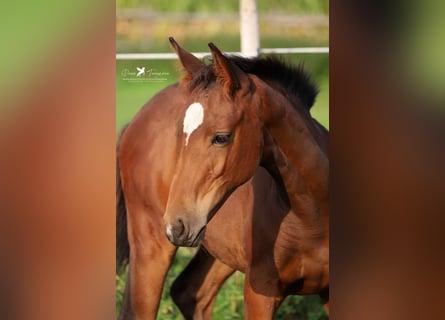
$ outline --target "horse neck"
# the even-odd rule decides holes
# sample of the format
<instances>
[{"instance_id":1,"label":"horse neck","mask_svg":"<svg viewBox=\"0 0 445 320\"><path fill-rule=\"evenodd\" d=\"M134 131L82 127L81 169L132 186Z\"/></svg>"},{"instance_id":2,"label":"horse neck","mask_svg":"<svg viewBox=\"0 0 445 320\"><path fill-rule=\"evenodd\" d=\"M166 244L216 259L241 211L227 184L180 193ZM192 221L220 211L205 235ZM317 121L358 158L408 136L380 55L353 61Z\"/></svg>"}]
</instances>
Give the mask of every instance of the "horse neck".
<instances>
[{"instance_id":1,"label":"horse neck","mask_svg":"<svg viewBox=\"0 0 445 320\"><path fill-rule=\"evenodd\" d=\"M311 225L312 228L319 227L326 231L329 218L328 183L329 169L329 161L327 155L327 137L320 133L320 129L312 119L306 110L298 110L281 94L266 85L261 93L262 99L262 108L261 113L263 117L264 129L266 158L263 164L276 177L278 173L280 182L284 187L293 212L305 223Z\"/></svg>"}]
</instances>

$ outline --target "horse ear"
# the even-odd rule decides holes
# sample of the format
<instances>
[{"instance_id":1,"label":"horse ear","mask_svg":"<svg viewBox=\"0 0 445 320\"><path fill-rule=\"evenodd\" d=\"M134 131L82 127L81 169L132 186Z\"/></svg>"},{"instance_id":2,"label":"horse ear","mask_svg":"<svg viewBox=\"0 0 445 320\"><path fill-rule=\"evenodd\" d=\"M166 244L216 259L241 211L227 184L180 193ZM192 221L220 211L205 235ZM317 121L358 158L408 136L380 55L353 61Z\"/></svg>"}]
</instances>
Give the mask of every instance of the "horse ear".
<instances>
[{"instance_id":1,"label":"horse ear","mask_svg":"<svg viewBox=\"0 0 445 320\"><path fill-rule=\"evenodd\" d=\"M189 52L180 47L173 37L169 37L169 40L171 45L178 56L180 60L182 66L188 73L191 76L200 71L205 65L203 62Z\"/></svg>"},{"instance_id":2,"label":"horse ear","mask_svg":"<svg viewBox=\"0 0 445 320\"><path fill-rule=\"evenodd\" d=\"M243 71L222 54L222 53L213 43L209 43L210 50L212 54L213 58L213 64L215 73L218 79L221 80L224 85L226 92L231 96L238 90L242 89L247 91L250 87L250 80L246 73Z\"/></svg>"}]
</instances>

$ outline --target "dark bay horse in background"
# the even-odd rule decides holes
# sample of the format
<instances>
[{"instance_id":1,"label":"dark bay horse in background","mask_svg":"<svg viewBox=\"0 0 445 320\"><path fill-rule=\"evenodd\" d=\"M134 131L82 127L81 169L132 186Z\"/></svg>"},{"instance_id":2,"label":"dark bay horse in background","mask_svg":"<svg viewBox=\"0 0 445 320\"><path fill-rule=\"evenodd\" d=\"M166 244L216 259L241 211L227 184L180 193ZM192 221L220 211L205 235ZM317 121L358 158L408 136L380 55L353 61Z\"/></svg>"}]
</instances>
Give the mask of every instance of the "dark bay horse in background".
<instances>
[{"instance_id":1,"label":"dark bay horse in background","mask_svg":"<svg viewBox=\"0 0 445 320\"><path fill-rule=\"evenodd\" d=\"M121 314L122 319L155 318L164 279L176 249L174 245L197 246L204 237L203 245L211 255L201 249L173 286L171 294L186 318L209 318L216 294L224 281L236 269L246 273L244 293L247 319L270 319L284 298L290 294L320 294L326 305L328 301L329 267L328 135L326 131L310 117L309 110L317 92L302 69L288 67L273 59L247 59L224 56L213 44L209 44L214 64L207 66L170 39L187 74L181 82L160 92L139 113L121 136L118 155L118 261L121 265L129 255L129 274Z\"/></svg>"}]
</instances>

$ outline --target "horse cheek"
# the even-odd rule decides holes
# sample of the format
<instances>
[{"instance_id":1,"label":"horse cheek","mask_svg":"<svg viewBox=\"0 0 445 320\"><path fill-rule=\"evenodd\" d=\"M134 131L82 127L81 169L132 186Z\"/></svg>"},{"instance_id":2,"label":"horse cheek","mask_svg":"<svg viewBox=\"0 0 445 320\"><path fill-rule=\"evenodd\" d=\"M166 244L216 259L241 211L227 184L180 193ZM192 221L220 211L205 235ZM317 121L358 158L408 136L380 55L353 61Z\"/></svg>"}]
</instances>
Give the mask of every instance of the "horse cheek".
<instances>
[{"instance_id":1,"label":"horse cheek","mask_svg":"<svg viewBox=\"0 0 445 320\"><path fill-rule=\"evenodd\" d=\"M224 175L226 170L225 170L227 165L226 163L227 159L227 155L225 153L221 152L216 152L213 154L212 165L212 174L214 179L225 176Z\"/></svg>"}]
</instances>

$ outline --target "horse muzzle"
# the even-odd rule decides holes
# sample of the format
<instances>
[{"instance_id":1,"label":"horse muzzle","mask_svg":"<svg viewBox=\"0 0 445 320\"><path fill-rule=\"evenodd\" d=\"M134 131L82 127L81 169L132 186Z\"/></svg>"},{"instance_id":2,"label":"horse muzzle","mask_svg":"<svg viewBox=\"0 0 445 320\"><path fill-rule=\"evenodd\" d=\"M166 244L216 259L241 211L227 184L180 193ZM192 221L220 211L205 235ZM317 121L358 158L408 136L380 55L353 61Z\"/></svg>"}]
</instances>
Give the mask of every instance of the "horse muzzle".
<instances>
[{"instance_id":1,"label":"horse muzzle","mask_svg":"<svg viewBox=\"0 0 445 320\"><path fill-rule=\"evenodd\" d=\"M203 238L204 238L206 226L205 225L195 233L191 228L187 228L184 224L182 220L179 219L175 224L168 224L166 227L166 235L169 241L176 246L193 247L198 246Z\"/></svg>"}]
</instances>

